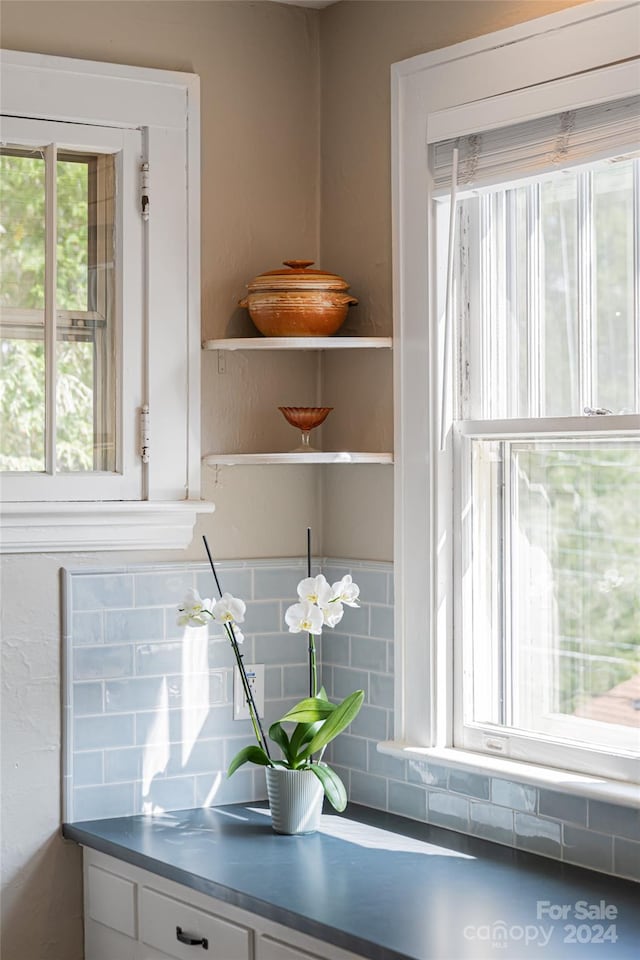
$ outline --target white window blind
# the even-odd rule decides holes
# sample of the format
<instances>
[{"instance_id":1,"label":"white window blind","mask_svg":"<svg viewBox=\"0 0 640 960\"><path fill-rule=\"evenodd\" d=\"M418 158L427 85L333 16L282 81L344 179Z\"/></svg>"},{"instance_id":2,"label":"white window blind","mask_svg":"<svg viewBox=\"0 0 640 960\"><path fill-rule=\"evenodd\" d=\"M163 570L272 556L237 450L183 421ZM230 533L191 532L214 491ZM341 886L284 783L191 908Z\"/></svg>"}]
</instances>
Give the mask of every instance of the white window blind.
<instances>
[{"instance_id":1,"label":"white window blind","mask_svg":"<svg viewBox=\"0 0 640 960\"><path fill-rule=\"evenodd\" d=\"M434 182L434 196L448 195L451 189L454 149L458 150L457 184L460 189L479 188L527 178L601 159L632 154L640 150L640 95L566 111L529 121L439 142L430 147L430 166Z\"/></svg>"}]
</instances>

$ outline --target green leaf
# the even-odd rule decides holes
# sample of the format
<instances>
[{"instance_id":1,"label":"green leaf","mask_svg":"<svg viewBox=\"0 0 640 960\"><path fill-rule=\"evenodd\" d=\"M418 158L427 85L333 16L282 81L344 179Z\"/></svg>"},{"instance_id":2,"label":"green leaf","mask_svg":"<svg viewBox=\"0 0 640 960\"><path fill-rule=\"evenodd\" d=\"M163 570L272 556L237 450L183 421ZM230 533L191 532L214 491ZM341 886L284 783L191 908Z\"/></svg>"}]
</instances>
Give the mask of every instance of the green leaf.
<instances>
[{"instance_id":1,"label":"green leaf","mask_svg":"<svg viewBox=\"0 0 640 960\"><path fill-rule=\"evenodd\" d=\"M269 737L280 747L287 762L291 764L293 755L291 749L289 737L279 722L274 722L269 729Z\"/></svg>"},{"instance_id":2,"label":"green leaf","mask_svg":"<svg viewBox=\"0 0 640 960\"><path fill-rule=\"evenodd\" d=\"M318 692L317 697L319 699L321 699L328 702L328 696L325 688L322 686Z\"/></svg>"},{"instance_id":3,"label":"green leaf","mask_svg":"<svg viewBox=\"0 0 640 960\"><path fill-rule=\"evenodd\" d=\"M320 781L322 783L325 795L336 811L341 812L346 808L347 802L347 797L345 787L339 776L329 767L322 764L311 764L309 767Z\"/></svg>"},{"instance_id":4,"label":"green leaf","mask_svg":"<svg viewBox=\"0 0 640 960\"><path fill-rule=\"evenodd\" d=\"M306 745L315 735L321 727L325 720L321 720L313 723L298 723L295 728L291 737L290 743L291 747L291 754L294 762L298 759L298 755L302 747Z\"/></svg>"},{"instance_id":5,"label":"green leaf","mask_svg":"<svg viewBox=\"0 0 640 960\"><path fill-rule=\"evenodd\" d=\"M259 765L270 766L271 762L269 758L262 748L256 745L249 745L238 752L231 762L227 772L227 777L231 777L234 772L241 766L247 762L251 762Z\"/></svg>"},{"instance_id":6,"label":"green leaf","mask_svg":"<svg viewBox=\"0 0 640 960\"><path fill-rule=\"evenodd\" d=\"M311 723L325 719L336 709L335 705L319 697L305 698L292 707L290 711L281 718L280 722Z\"/></svg>"},{"instance_id":7,"label":"green leaf","mask_svg":"<svg viewBox=\"0 0 640 960\"><path fill-rule=\"evenodd\" d=\"M350 724L361 708L364 698L364 691L360 690L353 693L340 703L326 720L302 753L301 757L309 757L324 747Z\"/></svg>"}]
</instances>

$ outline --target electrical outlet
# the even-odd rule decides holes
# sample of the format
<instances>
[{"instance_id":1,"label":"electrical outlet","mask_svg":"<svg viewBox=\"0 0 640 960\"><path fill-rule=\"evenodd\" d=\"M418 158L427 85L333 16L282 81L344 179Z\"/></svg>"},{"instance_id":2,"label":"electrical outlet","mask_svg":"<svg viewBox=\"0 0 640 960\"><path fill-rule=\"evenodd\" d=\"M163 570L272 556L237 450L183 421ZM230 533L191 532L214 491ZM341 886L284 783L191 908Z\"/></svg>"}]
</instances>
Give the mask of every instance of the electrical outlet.
<instances>
[{"instance_id":1,"label":"electrical outlet","mask_svg":"<svg viewBox=\"0 0 640 960\"><path fill-rule=\"evenodd\" d=\"M264 664L245 664L245 670L259 716L264 717ZM234 709L233 716L235 720L250 719L249 709L242 683L240 672L237 665L234 669Z\"/></svg>"}]
</instances>

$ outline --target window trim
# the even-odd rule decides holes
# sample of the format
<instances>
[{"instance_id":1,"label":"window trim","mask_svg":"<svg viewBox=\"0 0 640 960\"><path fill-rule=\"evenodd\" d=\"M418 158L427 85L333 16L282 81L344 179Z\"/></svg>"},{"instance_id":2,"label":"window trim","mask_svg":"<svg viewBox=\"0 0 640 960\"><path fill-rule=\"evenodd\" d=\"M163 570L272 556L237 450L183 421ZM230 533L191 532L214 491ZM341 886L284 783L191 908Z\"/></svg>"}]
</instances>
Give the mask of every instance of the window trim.
<instances>
[{"instance_id":1,"label":"window trim","mask_svg":"<svg viewBox=\"0 0 640 960\"><path fill-rule=\"evenodd\" d=\"M597 1L393 65L392 72L392 183L393 229L395 433L395 539L394 556L396 581L395 646L395 723L393 743L382 745L383 750L442 752L452 759L466 752L452 748L452 686L451 599L446 589L452 567L450 532L442 518L451 515L451 493L436 500L437 485L446 491L452 451L438 454L438 345L441 341L436 319L435 270L435 223L429 174L425 177L427 142L442 137L447 119L446 136L460 132L455 120L473 111L485 117L495 107L501 124L530 116L575 103L576 87L584 79L584 103L610 96L585 75L614 63L622 64L611 73L615 90L637 84L639 3ZM428 618L429 642L424 643L424 618ZM482 757L483 762L502 758Z\"/></svg>"},{"instance_id":2,"label":"window trim","mask_svg":"<svg viewBox=\"0 0 640 960\"><path fill-rule=\"evenodd\" d=\"M129 522L101 530L117 507L106 502L84 503L32 503L33 520L29 518L29 504L5 504L0 519L0 549L4 552L77 549L77 531L67 521L77 514L89 525L92 514L101 533L96 540L84 543L82 549L114 549L144 542L148 534L147 514L169 503L169 516L183 518L174 524L170 519L161 538L165 547L184 547L184 522L195 522L196 510L210 512L214 506L200 501L200 128L199 77L190 74L2 50L0 65L3 113L18 116L144 130L151 155L156 151L171 160L149 174L153 204L149 224L151 244L171 235L172 249L167 240L163 257L176 255L184 266L176 272L184 279L167 291L151 278L147 309L147 355L143 362L143 380L151 411L152 454L142 499L119 505ZM176 195L182 205L180 236L166 229L175 214ZM60 523L47 523L36 537L31 528L44 516L59 516ZM157 262L155 277L162 281L161 258ZM167 302L175 309L162 310ZM168 341L175 346L167 352ZM138 536L131 526L139 526Z\"/></svg>"}]
</instances>

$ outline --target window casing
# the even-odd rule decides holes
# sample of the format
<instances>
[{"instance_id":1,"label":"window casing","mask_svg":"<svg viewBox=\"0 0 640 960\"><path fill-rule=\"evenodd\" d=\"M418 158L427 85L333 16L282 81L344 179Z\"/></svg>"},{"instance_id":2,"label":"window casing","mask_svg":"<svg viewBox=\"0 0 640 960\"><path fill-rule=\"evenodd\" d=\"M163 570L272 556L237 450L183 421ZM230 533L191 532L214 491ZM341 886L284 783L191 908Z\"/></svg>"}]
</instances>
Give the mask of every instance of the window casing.
<instances>
[{"instance_id":1,"label":"window casing","mask_svg":"<svg viewBox=\"0 0 640 960\"><path fill-rule=\"evenodd\" d=\"M437 211L435 184L431 167L425 184L423 170L425 146L442 140L600 102L637 94L637 65L606 66L612 62L639 57L638 44L619 32L637 27L638 6L593 4L590 9L565 12L397 65L394 75L394 191L396 376L397 390L396 425L396 701L394 741L387 749L433 749L440 756L469 765L472 750L500 762L512 759L570 770L582 769L603 779L631 778L585 747L583 766L572 761L583 748L570 746L568 760L551 749L538 758L511 738L485 735L484 742L463 746L459 736L462 700L455 684L464 668L460 651L453 646L454 622L460 623L461 611L452 589L456 532L450 522L456 508L460 513L460 497L452 498L453 443L440 452L440 424L444 294L435 284L438 262L446 261L446 213ZM523 377L514 396L498 390L495 402L504 414L488 431L486 422L469 421L457 449L483 445L493 455L497 442L511 443L511 452L521 458L535 417L525 417L521 393L529 403L529 382ZM483 395L481 382L468 377L461 352L451 374L467 404ZM563 436L573 442L585 427L594 432L593 419L576 410L575 421L552 426L548 439L555 442ZM616 441L631 428L628 413L607 419L607 430ZM425 583L427 611L431 624L429 644L419 643L421 613L425 608ZM495 344L494 361L504 368L505 341ZM583 353L578 372L584 386L589 368ZM526 368L536 354L519 358ZM568 69L566 51L576 52ZM467 284L477 282L470 268ZM420 264L431 264L425 275ZM428 410L427 423L419 415ZM445 421L454 413L447 407ZM429 315L428 333L423 321ZM470 295L463 287L462 300Z\"/></svg>"},{"instance_id":2,"label":"window casing","mask_svg":"<svg viewBox=\"0 0 640 960\"><path fill-rule=\"evenodd\" d=\"M57 550L185 547L190 542L197 511L214 509L200 500L200 342L199 79L193 75L2 51L0 112L14 124L60 123L69 132L50 141L73 153L93 151L95 158L113 153L122 176L115 235L123 268L121 287L115 299L114 341L107 351L113 358L113 376L107 375L102 408L95 415L95 434L115 426L117 437L111 462L100 457L101 438L96 436L94 470L54 474L50 433L48 475L25 477L29 482L14 490L16 477L9 477L9 488L3 483L0 541L3 552ZM48 377L49 409L55 407L55 378ZM55 311L61 335L72 317ZM128 257L141 268L142 282L135 281ZM83 124L99 132L82 143ZM13 316L13 334L25 332ZM120 146L104 145L112 137L120 138ZM41 134L34 134L30 142L42 145ZM55 324L48 323L49 337L53 339ZM127 155L136 155L131 168ZM143 216L143 195L148 198Z\"/></svg>"}]
</instances>

